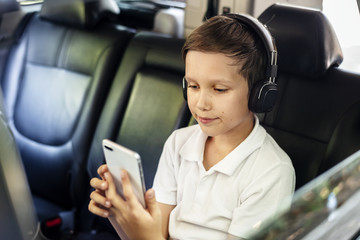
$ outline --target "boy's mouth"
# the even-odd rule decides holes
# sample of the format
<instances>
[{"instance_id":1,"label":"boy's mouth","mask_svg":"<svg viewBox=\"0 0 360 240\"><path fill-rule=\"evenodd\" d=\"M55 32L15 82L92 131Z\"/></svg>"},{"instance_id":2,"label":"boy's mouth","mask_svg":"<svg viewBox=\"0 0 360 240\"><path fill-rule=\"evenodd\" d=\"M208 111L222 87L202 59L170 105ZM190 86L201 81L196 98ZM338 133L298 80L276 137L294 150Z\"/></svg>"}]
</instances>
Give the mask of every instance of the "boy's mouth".
<instances>
[{"instance_id":1,"label":"boy's mouth","mask_svg":"<svg viewBox=\"0 0 360 240\"><path fill-rule=\"evenodd\" d=\"M212 118L202 117L198 116L198 121L203 124L207 124L211 123L217 119L218 118Z\"/></svg>"}]
</instances>

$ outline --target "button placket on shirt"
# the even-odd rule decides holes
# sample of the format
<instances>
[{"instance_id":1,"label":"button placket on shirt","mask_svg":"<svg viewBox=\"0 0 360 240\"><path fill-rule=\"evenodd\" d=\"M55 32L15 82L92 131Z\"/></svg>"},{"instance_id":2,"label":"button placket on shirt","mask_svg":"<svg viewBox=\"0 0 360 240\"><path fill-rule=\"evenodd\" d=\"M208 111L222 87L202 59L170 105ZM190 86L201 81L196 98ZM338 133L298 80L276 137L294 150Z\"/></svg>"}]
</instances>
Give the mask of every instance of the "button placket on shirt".
<instances>
[{"instance_id":1,"label":"button placket on shirt","mask_svg":"<svg viewBox=\"0 0 360 240\"><path fill-rule=\"evenodd\" d=\"M201 207L209 196L208 196L210 184L208 184L208 182L214 173L214 170L211 169L207 171L206 172L201 162L202 169L201 167L198 185L195 195L194 200L194 205L197 207Z\"/></svg>"}]
</instances>

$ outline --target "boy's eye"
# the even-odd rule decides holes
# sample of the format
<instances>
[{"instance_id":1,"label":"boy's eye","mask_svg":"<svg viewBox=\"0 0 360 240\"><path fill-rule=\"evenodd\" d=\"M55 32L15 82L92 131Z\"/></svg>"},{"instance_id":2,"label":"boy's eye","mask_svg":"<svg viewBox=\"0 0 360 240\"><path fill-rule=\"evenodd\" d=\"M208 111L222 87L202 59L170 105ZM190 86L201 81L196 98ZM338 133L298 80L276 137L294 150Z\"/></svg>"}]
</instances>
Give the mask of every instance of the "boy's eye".
<instances>
[{"instance_id":1,"label":"boy's eye","mask_svg":"<svg viewBox=\"0 0 360 240\"><path fill-rule=\"evenodd\" d=\"M196 85L188 85L188 88L197 89L199 87Z\"/></svg>"},{"instance_id":2,"label":"boy's eye","mask_svg":"<svg viewBox=\"0 0 360 240\"><path fill-rule=\"evenodd\" d=\"M227 91L229 89L218 88L214 88L214 90L218 92L222 92L222 93Z\"/></svg>"}]
</instances>

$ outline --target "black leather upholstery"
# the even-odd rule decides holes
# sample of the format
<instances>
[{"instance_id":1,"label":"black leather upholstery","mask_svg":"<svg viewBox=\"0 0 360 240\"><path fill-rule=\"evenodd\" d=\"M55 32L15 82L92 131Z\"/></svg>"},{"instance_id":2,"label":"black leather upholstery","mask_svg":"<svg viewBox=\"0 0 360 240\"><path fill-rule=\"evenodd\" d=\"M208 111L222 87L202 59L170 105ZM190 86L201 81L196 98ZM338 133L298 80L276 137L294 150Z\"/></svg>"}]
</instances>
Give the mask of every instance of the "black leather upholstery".
<instances>
[{"instance_id":1,"label":"black leather upholstery","mask_svg":"<svg viewBox=\"0 0 360 240\"><path fill-rule=\"evenodd\" d=\"M23 19L24 13L20 9L19 3L15 0L0 0L0 79L3 74L9 51L12 44L15 39L16 31L17 27L19 23Z\"/></svg>"},{"instance_id":2,"label":"black leather upholstery","mask_svg":"<svg viewBox=\"0 0 360 240\"><path fill-rule=\"evenodd\" d=\"M343 59L342 51L336 35L331 25L326 17L320 10L296 7L286 5L276 4L271 6L259 16L259 20L265 24L271 32L276 41L279 53L278 65L280 71L316 79L321 76L332 66L339 66Z\"/></svg>"},{"instance_id":3,"label":"black leather upholstery","mask_svg":"<svg viewBox=\"0 0 360 240\"><path fill-rule=\"evenodd\" d=\"M337 67L342 61L342 53L336 36L326 17L320 11L311 9L293 7L286 5L276 4L267 9L264 13L260 15L259 20L266 24L275 39L279 54L279 71L277 82L279 89L279 99L272 112L266 114L262 123L269 132L290 156L294 164L297 176L297 187L301 186L360 148L360 79L359 75L341 70Z\"/></svg>"},{"instance_id":4,"label":"black leather upholstery","mask_svg":"<svg viewBox=\"0 0 360 240\"><path fill-rule=\"evenodd\" d=\"M60 1L54 0L46 0L43 4L40 13L41 18L48 19L46 20L59 23L73 27L86 28L92 27L97 24L101 15L107 12L115 13L119 13L119 8L118 8L115 0L64 0Z\"/></svg>"},{"instance_id":5,"label":"black leather upholstery","mask_svg":"<svg viewBox=\"0 0 360 240\"><path fill-rule=\"evenodd\" d=\"M18 2L13 0L0 0L0 24L1 22L1 16L5 13L11 12L14 11L18 11L20 7Z\"/></svg>"},{"instance_id":6,"label":"black leather upholstery","mask_svg":"<svg viewBox=\"0 0 360 240\"><path fill-rule=\"evenodd\" d=\"M29 23L22 37L13 48L7 66L7 70L1 83L3 88L5 102L10 127L14 133L24 164L40 220L55 215L58 211L71 210L84 198L88 183L86 176L85 166L89 148L97 120L120 58L128 41L133 35L133 31L108 24L97 17L96 25L91 19L91 24L87 25L85 20L86 29L79 29L79 22L67 18L67 11L73 8L58 8L56 14L56 20L51 19L46 9L47 3L54 2L50 0L44 3L45 10L33 17ZM86 1L73 1L76 6L83 4L85 11L89 9ZM47 18L40 17L46 13ZM70 4L72 1L64 1ZM63 14L64 18L59 18Z\"/></svg>"},{"instance_id":7,"label":"black leather upholstery","mask_svg":"<svg viewBox=\"0 0 360 240\"><path fill-rule=\"evenodd\" d=\"M173 130L189 124L190 114L182 96L182 79L184 75L184 65L181 55L181 50L184 40L172 38L152 33L138 33L128 46L112 86L104 107L94 136L88 161L88 171L91 178L97 176L97 168L104 163L104 157L101 145L102 139L110 139L138 152L142 159L146 187L151 188L164 142ZM91 218L86 208L82 223ZM106 226L106 222L98 218L97 225Z\"/></svg>"},{"instance_id":8,"label":"black leather upholstery","mask_svg":"<svg viewBox=\"0 0 360 240\"><path fill-rule=\"evenodd\" d=\"M111 139L136 151L141 155L147 189L151 187L163 145L170 134L174 129L188 125L190 115L183 99L181 82L184 74L184 64L181 57L181 48L185 40L165 37L156 34L146 33L139 33L132 41L126 51L100 119L92 145L88 163L89 174L93 177L97 175L96 171L99 165L105 162L101 147L101 140L105 138Z\"/></svg>"}]
</instances>

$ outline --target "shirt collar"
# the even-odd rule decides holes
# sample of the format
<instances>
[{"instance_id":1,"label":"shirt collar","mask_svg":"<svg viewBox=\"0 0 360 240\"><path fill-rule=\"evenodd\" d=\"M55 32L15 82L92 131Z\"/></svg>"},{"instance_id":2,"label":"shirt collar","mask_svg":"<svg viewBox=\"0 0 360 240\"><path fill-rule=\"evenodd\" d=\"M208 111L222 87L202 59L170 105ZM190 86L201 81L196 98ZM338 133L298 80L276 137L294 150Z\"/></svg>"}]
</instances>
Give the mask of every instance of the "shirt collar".
<instances>
[{"instance_id":1,"label":"shirt collar","mask_svg":"<svg viewBox=\"0 0 360 240\"><path fill-rule=\"evenodd\" d=\"M188 139L182 147L179 152L180 155L182 159L184 159L188 161L193 161L198 162L203 160L204 149L206 140L208 136L202 131L199 125L195 125L196 126L193 126L194 130L190 137Z\"/></svg>"},{"instance_id":2,"label":"shirt collar","mask_svg":"<svg viewBox=\"0 0 360 240\"><path fill-rule=\"evenodd\" d=\"M227 175L232 175L239 165L243 161L253 152L257 149L263 144L266 134L265 130L259 123L259 119L255 114L255 122L254 127L249 136L230 153L222 160L210 169L209 171L215 171L220 172ZM205 143L208 136L202 132L201 128L197 126L192 134L180 150L179 153L182 159L189 161L200 162L202 165L204 150Z\"/></svg>"}]
</instances>

